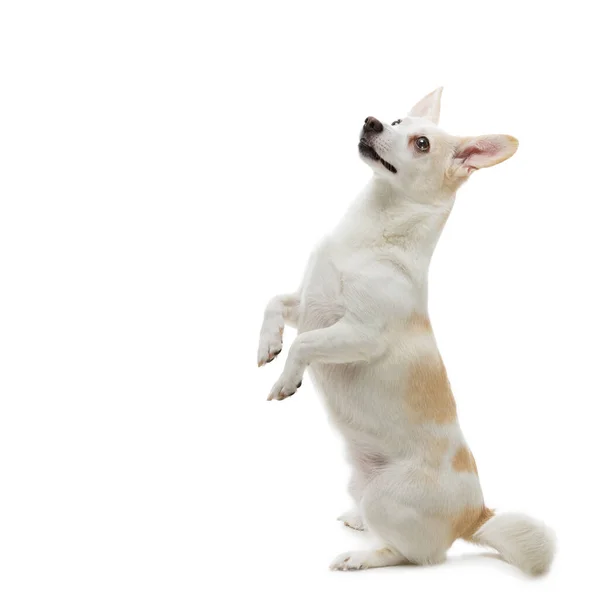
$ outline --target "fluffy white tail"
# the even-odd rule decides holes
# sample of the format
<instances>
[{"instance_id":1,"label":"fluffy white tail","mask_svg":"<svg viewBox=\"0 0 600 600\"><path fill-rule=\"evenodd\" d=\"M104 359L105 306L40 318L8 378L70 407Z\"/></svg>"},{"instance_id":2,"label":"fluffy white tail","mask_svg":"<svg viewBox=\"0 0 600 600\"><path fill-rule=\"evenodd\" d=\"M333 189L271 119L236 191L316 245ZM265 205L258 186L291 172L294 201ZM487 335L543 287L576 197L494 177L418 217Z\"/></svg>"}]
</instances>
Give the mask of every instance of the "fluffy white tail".
<instances>
[{"instance_id":1,"label":"fluffy white tail","mask_svg":"<svg viewBox=\"0 0 600 600\"><path fill-rule=\"evenodd\" d=\"M522 514L512 513L491 516L475 533L470 536L469 541L491 547L499 552L506 561L515 565L525 572L532 575L539 575L545 573L551 565L555 551L555 538L553 532L541 522Z\"/></svg>"}]
</instances>

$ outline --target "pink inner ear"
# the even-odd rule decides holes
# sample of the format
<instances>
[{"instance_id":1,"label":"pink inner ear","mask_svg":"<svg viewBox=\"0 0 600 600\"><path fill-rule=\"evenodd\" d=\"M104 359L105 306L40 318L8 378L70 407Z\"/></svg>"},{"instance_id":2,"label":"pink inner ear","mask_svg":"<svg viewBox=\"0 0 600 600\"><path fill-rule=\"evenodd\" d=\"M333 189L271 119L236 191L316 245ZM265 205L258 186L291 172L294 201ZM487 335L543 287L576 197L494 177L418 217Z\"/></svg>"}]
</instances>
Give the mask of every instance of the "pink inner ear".
<instances>
[{"instance_id":1,"label":"pink inner ear","mask_svg":"<svg viewBox=\"0 0 600 600\"><path fill-rule=\"evenodd\" d=\"M501 146L497 143L488 139L478 139L459 149L454 158L468 162L477 163L477 156L488 156L488 157L497 155L501 150Z\"/></svg>"}]
</instances>

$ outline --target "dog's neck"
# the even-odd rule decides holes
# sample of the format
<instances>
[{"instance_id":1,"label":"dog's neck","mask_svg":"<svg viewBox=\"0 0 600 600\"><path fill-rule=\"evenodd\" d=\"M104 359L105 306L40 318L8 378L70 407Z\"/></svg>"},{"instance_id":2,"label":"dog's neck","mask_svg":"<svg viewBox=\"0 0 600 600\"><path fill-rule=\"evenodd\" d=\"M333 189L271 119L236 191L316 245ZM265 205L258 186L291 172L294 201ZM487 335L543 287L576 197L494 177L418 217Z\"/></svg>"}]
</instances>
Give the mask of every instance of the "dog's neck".
<instances>
[{"instance_id":1,"label":"dog's neck","mask_svg":"<svg viewBox=\"0 0 600 600\"><path fill-rule=\"evenodd\" d=\"M436 197L423 198L392 186L384 179L374 176L361 193L340 224L335 235L338 240L353 247L373 247L395 249L420 265L426 273L431 257L454 202L454 194L442 192Z\"/></svg>"}]
</instances>

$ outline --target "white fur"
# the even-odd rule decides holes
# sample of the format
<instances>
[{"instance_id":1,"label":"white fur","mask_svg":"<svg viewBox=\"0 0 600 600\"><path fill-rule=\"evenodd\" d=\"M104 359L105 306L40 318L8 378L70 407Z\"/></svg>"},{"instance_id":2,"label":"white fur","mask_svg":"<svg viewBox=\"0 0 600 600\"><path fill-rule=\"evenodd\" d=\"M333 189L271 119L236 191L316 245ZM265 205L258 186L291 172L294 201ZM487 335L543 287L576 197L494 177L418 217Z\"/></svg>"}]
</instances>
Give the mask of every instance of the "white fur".
<instances>
[{"instance_id":1,"label":"white fur","mask_svg":"<svg viewBox=\"0 0 600 600\"><path fill-rule=\"evenodd\" d=\"M525 572L535 576L545 573L549 568L555 552L555 538L553 532L544 524L526 515L515 513L506 513L495 516L481 527L473 536L472 541L479 544L491 547L498 551L505 560L517 566Z\"/></svg>"},{"instance_id":2,"label":"white fur","mask_svg":"<svg viewBox=\"0 0 600 600\"><path fill-rule=\"evenodd\" d=\"M281 374L268 399L282 399L296 392L307 367L324 400L330 418L345 439L349 461L354 469L349 490L357 506L342 518L350 527L367 528L382 540L383 547L376 551L341 555L331 568L354 569L405 563L431 564L443 561L452 539L452 519L471 506L480 511L484 505L478 477L474 472L456 472L451 461L465 442L457 421L442 423L412 420L407 401L406 381L412 364L437 358L439 354L432 333L408 328L412 315L427 316L427 276L431 256L454 201L455 192L473 171L503 161L516 151L517 141L509 136L487 136L483 138L460 138L447 134L437 126L441 90L437 90L419 102L399 125L382 125L382 130L374 133L363 130L361 134L382 159L397 169L393 174L379 159L365 158L375 174L332 234L322 241L310 258L301 287L296 293L276 297L267 306L260 338L258 364L269 362L279 353L284 320L299 330ZM476 533L474 541L495 547L505 558L531 573L541 572L550 564L553 547L546 532L529 519L506 516L495 516ZM424 135L430 140L430 151L419 152L415 140ZM434 461L432 450L440 440L445 445Z\"/></svg>"}]
</instances>

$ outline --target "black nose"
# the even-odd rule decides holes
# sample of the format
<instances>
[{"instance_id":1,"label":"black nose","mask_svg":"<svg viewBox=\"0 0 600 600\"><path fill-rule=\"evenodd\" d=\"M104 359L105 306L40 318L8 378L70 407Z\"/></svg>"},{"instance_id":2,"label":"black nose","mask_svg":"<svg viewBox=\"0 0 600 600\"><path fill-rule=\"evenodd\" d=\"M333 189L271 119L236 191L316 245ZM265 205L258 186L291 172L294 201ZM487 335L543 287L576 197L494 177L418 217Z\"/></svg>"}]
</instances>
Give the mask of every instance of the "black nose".
<instances>
[{"instance_id":1,"label":"black nose","mask_svg":"<svg viewBox=\"0 0 600 600\"><path fill-rule=\"evenodd\" d=\"M363 130L367 132L379 133L383 131L383 126L381 122L374 117L370 116L365 119Z\"/></svg>"}]
</instances>

